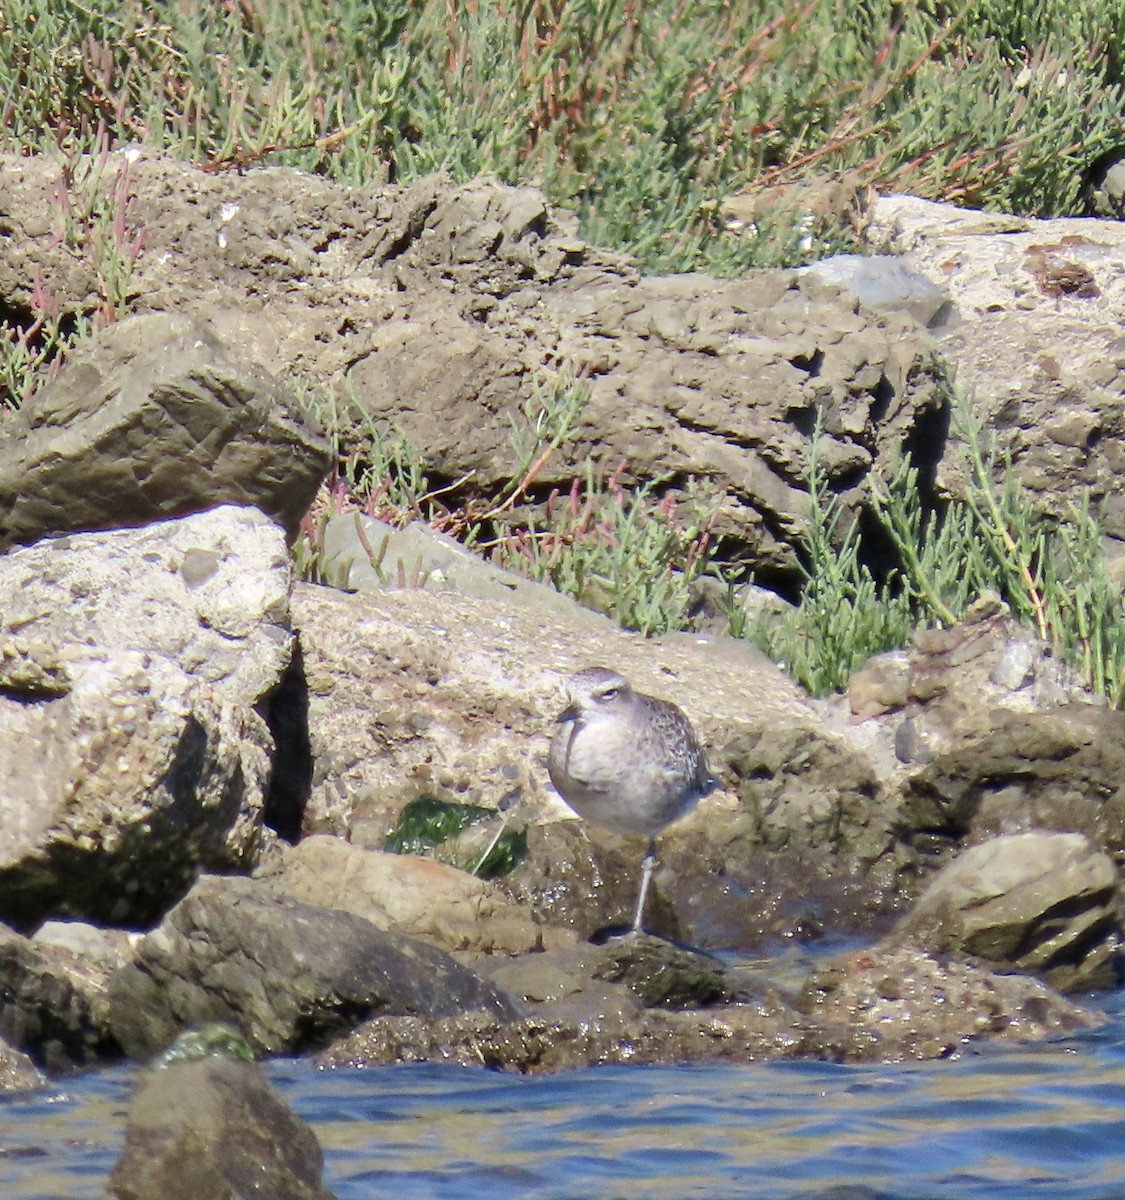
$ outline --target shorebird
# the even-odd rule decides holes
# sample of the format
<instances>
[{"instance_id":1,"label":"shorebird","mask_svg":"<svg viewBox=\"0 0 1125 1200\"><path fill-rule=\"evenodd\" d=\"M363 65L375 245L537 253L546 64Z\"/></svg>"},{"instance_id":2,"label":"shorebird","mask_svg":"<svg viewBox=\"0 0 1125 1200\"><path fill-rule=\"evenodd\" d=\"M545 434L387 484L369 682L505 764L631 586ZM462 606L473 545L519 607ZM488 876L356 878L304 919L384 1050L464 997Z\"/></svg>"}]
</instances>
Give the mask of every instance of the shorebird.
<instances>
[{"instance_id":1,"label":"shorebird","mask_svg":"<svg viewBox=\"0 0 1125 1200\"><path fill-rule=\"evenodd\" d=\"M619 834L645 834L649 840L642 866L640 889L632 929L640 932L648 889L655 865L655 836L692 809L698 800L717 785L690 722L679 706L668 701L635 691L618 672L599 666L577 672L568 681L568 705L558 716L548 758L549 775L556 790L581 818Z\"/></svg>"}]
</instances>

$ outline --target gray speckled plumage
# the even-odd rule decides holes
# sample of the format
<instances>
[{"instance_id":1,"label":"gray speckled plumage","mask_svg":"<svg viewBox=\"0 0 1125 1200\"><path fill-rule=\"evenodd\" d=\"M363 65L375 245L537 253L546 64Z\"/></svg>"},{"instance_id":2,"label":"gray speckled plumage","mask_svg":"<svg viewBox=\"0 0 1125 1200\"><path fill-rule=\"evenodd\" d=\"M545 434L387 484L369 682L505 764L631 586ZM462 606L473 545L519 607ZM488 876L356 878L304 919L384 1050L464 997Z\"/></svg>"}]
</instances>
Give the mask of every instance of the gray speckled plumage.
<instances>
[{"instance_id":1,"label":"gray speckled plumage","mask_svg":"<svg viewBox=\"0 0 1125 1200\"><path fill-rule=\"evenodd\" d=\"M568 705L557 718L548 758L549 775L556 789L571 808L585 820L620 834L646 834L650 840L634 928L639 929L654 853L651 839L692 809L699 799L717 786L689 719L676 704L634 690L625 678L608 668L594 667L576 673L568 681Z\"/></svg>"}]
</instances>

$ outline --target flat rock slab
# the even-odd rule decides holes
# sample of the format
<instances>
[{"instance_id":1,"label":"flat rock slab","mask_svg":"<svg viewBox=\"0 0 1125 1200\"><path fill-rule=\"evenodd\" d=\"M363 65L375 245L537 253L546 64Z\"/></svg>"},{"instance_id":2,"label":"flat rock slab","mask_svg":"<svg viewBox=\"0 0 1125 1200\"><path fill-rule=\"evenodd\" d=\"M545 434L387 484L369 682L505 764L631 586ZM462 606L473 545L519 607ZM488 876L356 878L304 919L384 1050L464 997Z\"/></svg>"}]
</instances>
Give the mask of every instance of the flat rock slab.
<instances>
[{"instance_id":1,"label":"flat rock slab","mask_svg":"<svg viewBox=\"0 0 1125 1200\"><path fill-rule=\"evenodd\" d=\"M513 904L497 886L454 867L425 858L366 849L328 835L312 835L284 852L282 858L259 873L258 878L274 893L360 915L379 928L427 941L461 958L470 959L483 954L516 955L543 948L544 932L528 910ZM548 940L564 938L566 931L548 931Z\"/></svg>"},{"instance_id":2,"label":"flat rock slab","mask_svg":"<svg viewBox=\"0 0 1125 1200\"><path fill-rule=\"evenodd\" d=\"M124 1149L113 1169L107 1191L108 1200L201 1200L205 1197L269 1196L272 1200L332 1200L332 1194L322 1186L323 1153L311 1128L294 1114L270 1086L258 1065L226 1057L210 1057L197 1061L175 1062L152 1071L139 1084L129 1104Z\"/></svg>"},{"instance_id":3,"label":"flat rock slab","mask_svg":"<svg viewBox=\"0 0 1125 1200\"><path fill-rule=\"evenodd\" d=\"M144 1057L167 1046L186 1026L213 1021L234 1023L258 1055L294 1052L321 1044L379 1013L416 1014L436 1018L478 1008L501 1020L517 1015L508 998L438 948L378 929L368 921L348 913L271 895L263 884L242 877L203 877L188 895L138 947L135 961L115 973L110 982L110 1026L129 1055Z\"/></svg>"}]
</instances>

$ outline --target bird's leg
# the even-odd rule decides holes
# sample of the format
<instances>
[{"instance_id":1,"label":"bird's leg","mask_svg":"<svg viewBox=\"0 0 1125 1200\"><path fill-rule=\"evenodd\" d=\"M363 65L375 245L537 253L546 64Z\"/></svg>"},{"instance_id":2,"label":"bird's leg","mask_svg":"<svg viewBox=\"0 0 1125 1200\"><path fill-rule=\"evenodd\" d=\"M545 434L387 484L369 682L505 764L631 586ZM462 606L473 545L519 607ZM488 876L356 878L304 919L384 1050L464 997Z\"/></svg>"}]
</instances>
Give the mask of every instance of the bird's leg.
<instances>
[{"instance_id":1,"label":"bird's leg","mask_svg":"<svg viewBox=\"0 0 1125 1200\"><path fill-rule=\"evenodd\" d=\"M632 928L634 933L642 933L642 922L647 894L651 878L654 871L656 858L655 853L655 839L650 839L642 865L642 872L640 890Z\"/></svg>"}]
</instances>

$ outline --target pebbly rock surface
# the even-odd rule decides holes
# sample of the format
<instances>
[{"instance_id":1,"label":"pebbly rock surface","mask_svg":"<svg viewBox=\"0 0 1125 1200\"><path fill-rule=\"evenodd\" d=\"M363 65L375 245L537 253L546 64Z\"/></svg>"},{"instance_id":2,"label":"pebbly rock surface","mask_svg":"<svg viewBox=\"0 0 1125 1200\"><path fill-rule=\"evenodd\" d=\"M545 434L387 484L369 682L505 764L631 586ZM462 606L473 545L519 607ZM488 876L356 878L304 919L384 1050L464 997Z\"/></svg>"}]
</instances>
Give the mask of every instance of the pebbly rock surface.
<instances>
[{"instance_id":1,"label":"pebbly rock surface","mask_svg":"<svg viewBox=\"0 0 1125 1200\"><path fill-rule=\"evenodd\" d=\"M272 895L262 883L244 878L204 876L155 930L139 943L134 960L110 979L110 1025L119 1043L129 1055L142 1058L167 1047L184 1028L203 1022L229 1022L240 1030L256 1054L292 1053L318 1046L378 1013L418 1014L432 1019L479 1008L500 1019L511 1019L516 1010L504 995L438 948L397 934L387 933L354 914Z\"/></svg>"},{"instance_id":2,"label":"pebbly rock surface","mask_svg":"<svg viewBox=\"0 0 1125 1200\"><path fill-rule=\"evenodd\" d=\"M0 917L26 929L55 914L85 917L112 924L150 924L181 896L199 869L249 869L260 851L272 742L266 723L252 707L278 682L289 658L288 599L290 572L282 531L254 509L223 508L145 527L52 539L0 556Z\"/></svg>"},{"instance_id":3,"label":"pebbly rock surface","mask_svg":"<svg viewBox=\"0 0 1125 1200\"><path fill-rule=\"evenodd\" d=\"M426 449L429 472L447 482L473 471L472 487L487 493L519 469L511 423L560 365L585 378L592 392L571 444L544 465L539 482L567 486L593 452L610 471L627 459L629 477L641 480L708 478L731 497L724 519L756 567L794 567L793 542L808 517L801 485L815 408L826 414L822 464L850 503L861 498L865 473L886 465L904 439L924 443L943 406L926 336L910 318L859 311L849 293L791 273L763 271L724 281L697 275L642 278L629 258L584 244L572 214L550 207L541 192L480 179L457 185L438 175L402 187L351 188L282 167L211 175L168 157L133 148L107 157L106 181L128 171L131 219L145 227L145 243L130 280L134 308L207 320L222 343L238 347L238 358L335 396L342 411L352 402L364 417ZM89 311L98 286L92 269L62 246L41 198L59 185L59 166L47 158L0 158L0 186L8 247L0 263L0 288L14 308L32 310L34 279L48 280L64 314Z\"/></svg>"},{"instance_id":4,"label":"pebbly rock surface","mask_svg":"<svg viewBox=\"0 0 1125 1200\"><path fill-rule=\"evenodd\" d=\"M322 1184L323 1154L313 1131L275 1094L258 1065L220 1055L189 1061L173 1061L150 1072L137 1087L129 1105L124 1148L113 1169L106 1194L109 1200L199 1200L203 1197L269 1196L272 1200L332 1200L332 1195Z\"/></svg>"},{"instance_id":5,"label":"pebbly rock surface","mask_svg":"<svg viewBox=\"0 0 1125 1200\"><path fill-rule=\"evenodd\" d=\"M969 955L993 965L1041 976L1059 991L1076 992L1113 987L1118 980L1122 930L1118 901L1119 875L1115 860L1081 835L1038 831L997 837L968 848L942 870L898 924L892 936L917 943L936 953Z\"/></svg>"},{"instance_id":6,"label":"pebbly rock surface","mask_svg":"<svg viewBox=\"0 0 1125 1200\"><path fill-rule=\"evenodd\" d=\"M137 525L205 510L222 503L258 507L293 535L331 463L329 444L286 392L261 367L235 358L205 321L182 315L149 314L121 320L71 352L59 377L43 387L4 423L0 449L0 550L65 533Z\"/></svg>"},{"instance_id":7,"label":"pebbly rock surface","mask_svg":"<svg viewBox=\"0 0 1125 1200\"><path fill-rule=\"evenodd\" d=\"M813 972L802 988L796 1007L822 1030L823 1042L835 1050L826 1056L841 1061L896 1061L945 1057L970 1047L974 1041L1003 1038L1019 1041L1041 1041L1097 1027L1103 1019L1060 996L1043 982L1022 975L1001 973L970 963L944 960L917 948L883 943L843 956Z\"/></svg>"},{"instance_id":8,"label":"pebbly rock surface","mask_svg":"<svg viewBox=\"0 0 1125 1200\"><path fill-rule=\"evenodd\" d=\"M1100 1019L1031 978L998 974L972 964L943 961L914 948L878 946L819 965L796 994L716 965L695 974L696 1001L705 1000L703 1008L663 1004L663 985L683 981L685 964L644 938L610 947L581 947L534 962L520 959L496 972L523 997L529 1015L505 1024L480 1013L431 1021L415 1017L379 1017L358 1027L317 1055L324 1066L367 1066L441 1058L444 1062L537 1074L614 1063L683 1063L817 1058L831 1061L888 1062L943 1057L962 1052L985 1039L1037 1041L1097 1027ZM665 970L652 973L652 953L665 958ZM641 992L656 982L657 990L647 1004Z\"/></svg>"}]
</instances>

